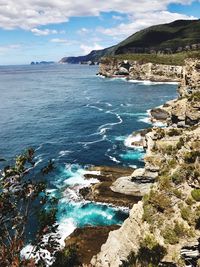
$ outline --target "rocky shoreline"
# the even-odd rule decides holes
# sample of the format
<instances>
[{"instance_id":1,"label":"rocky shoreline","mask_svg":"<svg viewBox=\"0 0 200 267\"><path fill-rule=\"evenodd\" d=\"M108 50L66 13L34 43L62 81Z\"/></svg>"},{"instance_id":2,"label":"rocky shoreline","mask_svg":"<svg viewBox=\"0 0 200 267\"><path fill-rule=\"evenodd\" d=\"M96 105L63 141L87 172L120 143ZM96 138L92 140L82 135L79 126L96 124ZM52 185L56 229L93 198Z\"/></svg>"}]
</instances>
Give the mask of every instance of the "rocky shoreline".
<instances>
[{"instance_id":1,"label":"rocky shoreline","mask_svg":"<svg viewBox=\"0 0 200 267\"><path fill-rule=\"evenodd\" d=\"M92 259L90 263L83 261L83 266L102 267L118 267L124 263L128 266L132 266L131 257L134 253L136 260L145 243L145 250L151 254L153 249L152 243L163 252L159 259L159 266L198 266L200 257L198 240L200 236L200 228L199 224L200 218L200 126L200 60L188 59L182 71L182 79L179 88L179 98L168 102L162 106L153 109L149 112L151 121L166 123L168 127L162 128L155 127L133 133L129 138L128 145L133 148L142 147L147 151L144 159L145 167L136 170L129 168L93 167L92 170L101 172L97 177L85 174L85 178L97 178L100 182L88 188L83 188L79 193L88 200L107 203L118 206L125 206L131 208L129 216L120 228L110 232L106 243L97 234L91 245L98 240L99 245L97 253ZM108 228L100 229L107 235ZM66 242L74 239L73 233ZM98 232L98 228L94 228L91 232ZM199 195L195 199L194 192ZM93 253L89 253L88 259ZM187 263L191 261L193 265Z\"/></svg>"},{"instance_id":2,"label":"rocky shoreline","mask_svg":"<svg viewBox=\"0 0 200 267\"><path fill-rule=\"evenodd\" d=\"M166 266L199 266L200 257L198 241L200 237L200 230L199 226L200 214L200 125L200 60L188 59L182 73L182 79L179 88L179 98L169 102L161 107L154 109L150 112L153 121L158 120L164 121L169 125L165 128L159 128L155 127L141 138L139 144L146 146L145 167L143 170L135 170L133 174L139 172L139 177L143 177L146 172L152 178L153 185L149 191L141 201L134 205L127 220L123 224L120 229L110 233L107 241L101 248L101 252L94 256L91 262L94 267L119 267L123 262L127 262L125 266L132 266L131 255L135 254L134 259L138 260L142 248L151 253L154 248L153 243L158 247L162 248L165 253L160 255L159 264ZM152 263L149 258L148 264ZM187 263L191 261L193 265Z\"/></svg>"},{"instance_id":3,"label":"rocky shoreline","mask_svg":"<svg viewBox=\"0 0 200 267\"><path fill-rule=\"evenodd\" d=\"M109 57L111 58L102 58L99 67L99 75L110 78L114 77L115 78L124 78L128 80L136 80L156 82L180 82L182 77L183 67L181 66L169 65L149 63L143 63L138 61L124 60L119 60L115 58Z\"/></svg>"}]
</instances>

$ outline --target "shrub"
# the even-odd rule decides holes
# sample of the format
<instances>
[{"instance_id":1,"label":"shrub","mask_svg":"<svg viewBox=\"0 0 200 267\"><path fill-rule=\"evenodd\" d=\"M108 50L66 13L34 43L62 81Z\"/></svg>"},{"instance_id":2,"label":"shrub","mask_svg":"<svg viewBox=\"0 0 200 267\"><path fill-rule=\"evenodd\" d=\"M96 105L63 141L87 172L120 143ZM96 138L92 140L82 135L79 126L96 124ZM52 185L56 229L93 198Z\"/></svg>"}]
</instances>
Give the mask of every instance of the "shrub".
<instances>
[{"instance_id":1,"label":"shrub","mask_svg":"<svg viewBox=\"0 0 200 267\"><path fill-rule=\"evenodd\" d=\"M173 191L172 191L175 196L180 199L182 198L182 192L176 188L174 188Z\"/></svg>"},{"instance_id":2,"label":"shrub","mask_svg":"<svg viewBox=\"0 0 200 267\"><path fill-rule=\"evenodd\" d=\"M166 175L164 176L160 176L159 179L159 185L161 190L163 190L170 189L172 185L171 182L172 181L170 177Z\"/></svg>"},{"instance_id":3,"label":"shrub","mask_svg":"<svg viewBox=\"0 0 200 267\"><path fill-rule=\"evenodd\" d=\"M174 230L169 227L167 227L162 233L162 234L164 238L166 243L173 245L177 244L179 241L179 239Z\"/></svg>"},{"instance_id":4,"label":"shrub","mask_svg":"<svg viewBox=\"0 0 200 267\"><path fill-rule=\"evenodd\" d=\"M187 205L192 206L195 202L192 197L188 197L185 201Z\"/></svg>"},{"instance_id":5,"label":"shrub","mask_svg":"<svg viewBox=\"0 0 200 267\"><path fill-rule=\"evenodd\" d=\"M189 101L200 102L200 92L194 92L193 94L188 97L188 99Z\"/></svg>"},{"instance_id":6,"label":"shrub","mask_svg":"<svg viewBox=\"0 0 200 267\"><path fill-rule=\"evenodd\" d=\"M184 169L180 169L178 170L171 175L172 182L177 185L178 185L184 182L186 178L186 173Z\"/></svg>"},{"instance_id":7,"label":"shrub","mask_svg":"<svg viewBox=\"0 0 200 267\"><path fill-rule=\"evenodd\" d=\"M160 262L166 254L166 249L158 243L152 235L147 235L141 243L137 254L136 254L133 252L132 251L125 262L124 260L120 266L121 267L131 267L136 266L134 267L141 266L147 267L145 266L157 267Z\"/></svg>"},{"instance_id":8,"label":"shrub","mask_svg":"<svg viewBox=\"0 0 200 267\"><path fill-rule=\"evenodd\" d=\"M191 209L188 207L183 207L180 209L182 218L187 221L190 222L191 214Z\"/></svg>"},{"instance_id":9,"label":"shrub","mask_svg":"<svg viewBox=\"0 0 200 267\"><path fill-rule=\"evenodd\" d=\"M143 220L149 223L149 224L153 224L154 222L154 215L155 215L157 211L152 205L148 204L147 204L143 206L144 213L143 214Z\"/></svg>"},{"instance_id":10,"label":"shrub","mask_svg":"<svg viewBox=\"0 0 200 267\"><path fill-rule=\"evenodd\" d=\"M171 168L175 167L177 163L175 158L172 159L167 162L169 167Z\"/></svg>"},{"instance_id":11,"label":"shrub","mask_svg":"<svg viewBox=\"0 0 200 267\"><path fill-rule=\"evenodd\" d=\"M172 155L174 151L174 149L172 145L168 145L168 147L167 145L164 152L168 155Z\"/></svg>"},{"instance_id":12,"label":"shrub","mask_svg":"<svg viewBox=\"0 0 200 267\"><path fill-rule=\"evenodd\" d=\"M162 234L164 238L166 243L173 245L178 243L180 238L184 238L183 237L188 235L188 230L184 227L185 226L181 223L176 222L173 228L171 226L167 226L163 231Z\"/></svg>"},{"instance_id":13,"label":"shrub","mask_svg":"<svg viewBox=\"0 0 200 267\"><path fill-rule=\"evenodd\" d=\"M169 130L168 133L169 136L176 136L180 135L181 132L179 132L181 131L175 128L173 128Z\"/></svg>"},{"instance_id":14,"label":"shrub","mask_svg":"<svg viewBox=\"0 0 200 267\"><path fill-rule=\"evenodd\" d=\"M184 140L181 136L176 146L177 149L181 149L184 144Z\"/></svg>"},{"instance_id":15,"label":"shrub","mask_svg":"<svg viewBox=\"0 0 200 267\"><path fill-rule=\"evenodd\" d=\"M167 209L171 207L171 201L169 197L163 192L159 192L151 190L150 194L149 195L149 203L151 203L153 207L155 207L159 212L163 212Z\"/></svg>"},{"instance_id":16,"label":"shrub","mask_svg":"<svg viewBox=\"0 0 200 267\"><path fill-rule=\"evenodd\" d=\"M194 200L199 201L200 201L200 189L193 189L191 193L191 197L192 196Z\"/></svg>"},{"instance_id":17,"label":"shrub","mask_svg":"<svg viewBox=\"0 0 200 267\"><path fill-rule=\"evenodd\" d=\"M52 266L53 267L73 267L78 265L79 267L80 263L77 251L78 251L78 247L75 245L71 245L61 251L56 252L55 257L56 259Z\"/></svg>"},{"instance_id":18,"label":"shrub","mask_svg":"<svg viewBox=\"0 0 200 267\"><path fill-rule=\"evenodd\" d=\"M200 157L200 151L193 151L189 152L186 152L184 158L185 162L189 164L191 163L195 163L197 157Z\"/></svg>"}]
</instances>

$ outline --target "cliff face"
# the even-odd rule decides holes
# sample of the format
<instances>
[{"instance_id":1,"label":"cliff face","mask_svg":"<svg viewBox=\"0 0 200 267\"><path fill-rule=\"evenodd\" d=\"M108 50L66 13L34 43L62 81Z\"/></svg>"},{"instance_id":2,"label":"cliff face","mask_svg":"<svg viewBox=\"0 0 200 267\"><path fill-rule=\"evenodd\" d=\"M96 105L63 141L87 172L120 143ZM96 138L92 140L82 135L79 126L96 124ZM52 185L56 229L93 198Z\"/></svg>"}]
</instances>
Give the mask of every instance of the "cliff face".
<instances>
[{"instance_id":1,"label":"cliff face","mask_svg":"<svg viewBox=\"0 0 200 267\"><path fill-rule=\"evenodd\" d=\"M183 69L183 77L179 88L180 94L180 99L169 102L159 109L168 113L167 119L168 127L164 128L154 128L145 136L145 145L147 148L147 153L145 159L145 171L151 172L156 174L156 180L152 187L139 203L134 205L130 213L129 218L125 221L120 229L110 233L106 242L102 247L100 253L93 257L91 266L100 267L139 266L148 266L148 264L164 266L198 266L200 259L198 239L200 238L200 146L200 61L196 60L188 59ZM151 118L155 121L158 117ZM151 115L157 114L155 111Z\"/></svg>"},{"instance_id":2,"label":"cliff face","mask_svg":"<svg viewBox=\"0 0 200 267\"><path fill-rule=\"evenodd\" d=\"M125 60L123 61L112 58L106 58L101 60L99 71L99 74L104 76L107 77L124 76L128 78L128 79L139 80L162 81L160 82L167 81L174 81L176 82L181 80L182 76L183 67L182 66L178 66L159 64L147 63L143 64L136 61L131 61Z\"/></svg>"}]
</instances>

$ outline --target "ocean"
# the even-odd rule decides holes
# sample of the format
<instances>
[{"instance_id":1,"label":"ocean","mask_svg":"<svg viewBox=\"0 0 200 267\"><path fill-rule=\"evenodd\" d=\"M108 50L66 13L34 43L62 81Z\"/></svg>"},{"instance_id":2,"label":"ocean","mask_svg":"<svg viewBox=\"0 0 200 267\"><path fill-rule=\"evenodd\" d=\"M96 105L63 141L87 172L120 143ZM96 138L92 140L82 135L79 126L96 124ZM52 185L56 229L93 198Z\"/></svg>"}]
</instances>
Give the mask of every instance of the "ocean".
<instances>
[{"instance_id":1,"label":"ocean","mask_svg":"<svg viewBox=\"0 0 200 267\"><path fill-rule=\"evenodd\" d=\"M65 237L77 227L83 227L87 225L104 225L121 224L128 215L126 210L106 204L88 202L81 199L78 193L79 188L89 185L90 181L84 179L85 169L90 165L101 166L132 166L143 167L144 150L135 150L125 145L125 141L132 132L141 129L151 127L146 111L176 97L177 85L169 84L159 84L147 82L127 81L120 79L108 79L97 76L98 66L74 65L31 65L29 66L0 66L0 158L11 160L27 148L32 146L36 151L36 162L38 171L46 164L49 159L54 160L56 170L48 176L48 193L59 198L57 218L61 231Z\"/></svg>"}]
</instances>

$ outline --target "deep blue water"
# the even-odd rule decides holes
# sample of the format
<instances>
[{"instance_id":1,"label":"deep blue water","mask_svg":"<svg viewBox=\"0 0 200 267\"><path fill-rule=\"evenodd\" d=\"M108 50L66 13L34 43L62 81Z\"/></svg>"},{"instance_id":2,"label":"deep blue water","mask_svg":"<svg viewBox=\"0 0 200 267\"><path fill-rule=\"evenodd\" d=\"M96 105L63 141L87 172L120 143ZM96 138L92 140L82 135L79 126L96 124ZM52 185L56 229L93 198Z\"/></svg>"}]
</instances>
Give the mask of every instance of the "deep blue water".
<instances>
[{"instance_id":1,"label":"deep blue water","mask_svg":"<svg viewBox=\"0 0 200 267\"><path fill-rule=\"evenodd\" d=\"M104 205L80 202L77 198L77 188L88 183L83 179L84 168L88 165L122 165L126 166L133 165L142 166L142 152L132 150L124 146L124 141L133 131L151 126L144 122L147 116L146 111L151 108L159 105L176 96L176 85L133 83L117 79L104 79L95 75L98 71L98 67L94 66L70 65L53 65L45 66L40 65L36 66L14 66L0 67L0 158L10 159L30 146L36 149L38 168L41 168L48 159L55 159L56 171L48 177L50 193L60 196L58 215L58 221L69 219L76 225L80 226L89 225L106 225L120 223L124 220L124 213L120 210Z\"/></svg>"}]
</instances>

